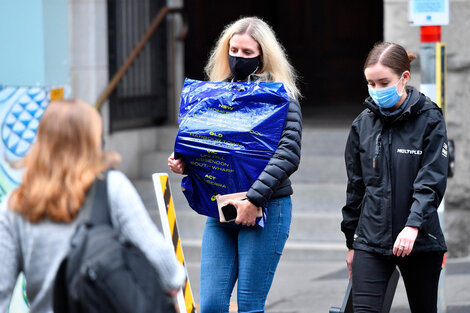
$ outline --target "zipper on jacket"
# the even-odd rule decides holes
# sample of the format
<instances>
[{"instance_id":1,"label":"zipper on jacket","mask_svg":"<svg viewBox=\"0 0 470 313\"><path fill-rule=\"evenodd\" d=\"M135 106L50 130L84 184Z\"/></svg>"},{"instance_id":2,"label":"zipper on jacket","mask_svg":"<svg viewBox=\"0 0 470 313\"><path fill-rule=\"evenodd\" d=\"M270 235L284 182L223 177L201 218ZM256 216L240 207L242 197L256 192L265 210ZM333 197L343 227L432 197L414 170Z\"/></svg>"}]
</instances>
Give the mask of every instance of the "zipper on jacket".
<instances>
[{"instance_id":1,"label":"zipper on jacket","mask_svg":"<svg viewBox=\"0 0 470 313\"><path fill-rule=\"evenodd\" d=\"M394 196L395 192L393 186L393 180L394 178L392 168L393 170L392 153L392 130L391 127L388 131L388 162L388 168L390 185L392 186L390 189L390 195L391 193L390 201L391 205L390 212L390 222L391 232L392 234L390 238L391 239L391 243L390 243L393 247L393 209L395 206Z\"/></svg>"},{"instance_id":2,"label":"zipper on jacket","mask_svg":"<svg viewBox=\"0 0 470 313\"><path fill-rule=\"evenodd\" d=\"M388 131L388 141L389 159L389 172L390 180L391 184L393 182L392 165L392 150L391 152L392 146L392 130L391 127ZM393 187L392 189L392 195L393 193ZM392 200L393 202L393 199Z\"/></svg>"},{"instance_id":3,"label":"zipper on jacket","mask_svg":"<svg viewBox=\"0 0 470 313\"><path fill-rule=\"evenodd\" d=\"M376 138L375 143L375 151L373 159L372 167L375 169L376 165L376 161L378 156L379 156L380 152L380 146L381 138L381 134L379 133Z\"/></svg>"}]
</instances>

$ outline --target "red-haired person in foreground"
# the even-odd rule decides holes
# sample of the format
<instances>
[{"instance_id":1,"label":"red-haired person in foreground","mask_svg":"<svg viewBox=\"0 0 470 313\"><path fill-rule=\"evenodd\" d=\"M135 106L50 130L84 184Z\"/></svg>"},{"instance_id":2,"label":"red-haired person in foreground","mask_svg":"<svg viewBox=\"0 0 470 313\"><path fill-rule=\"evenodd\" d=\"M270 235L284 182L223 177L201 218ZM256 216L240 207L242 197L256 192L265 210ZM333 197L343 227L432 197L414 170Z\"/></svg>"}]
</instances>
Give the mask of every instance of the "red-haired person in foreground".
<instances>
[{"instance_id":1,"label":"red-haired person in foreground","mask_svg":"<svg viewBox=\"0 0 470 313\"><path fill-rule=\"evenodd\" d=\"M27 283L27 294L31 312L52 312L52 293L55 275L60 263L68 251L71 237L77 224L81 219L81 209L91 184L105 171L119 162L119 155L103 151L101 142L102 134L102 121L97 111L89 105L79 100L52 101L45 111L39 125L36 141L27 155L18 165L24 169L23 180L20 186L12 192L0 206L0 312L7 312L10 299L19 273L24 272ZM107 183L110 215L114 229L141 250L157 270L167 291L173 294L181 287L185 279L184 269L177 261L171 246L165 242L163 237L151 220L136 190L124 174L115 170L109 170Z\"/></svg>"}]
</instances>

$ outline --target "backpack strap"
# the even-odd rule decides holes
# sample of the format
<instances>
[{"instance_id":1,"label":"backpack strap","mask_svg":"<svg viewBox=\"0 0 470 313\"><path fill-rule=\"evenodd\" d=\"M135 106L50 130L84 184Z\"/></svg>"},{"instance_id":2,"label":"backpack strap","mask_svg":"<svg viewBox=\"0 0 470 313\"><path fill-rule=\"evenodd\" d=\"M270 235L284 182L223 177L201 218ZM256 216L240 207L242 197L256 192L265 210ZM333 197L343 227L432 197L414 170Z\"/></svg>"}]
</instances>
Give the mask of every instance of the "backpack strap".
<instances>
[{"instance_id":1,"label":"backpack strap","mask_svg":"<svg viewBox=\"0 0 470 313\"><path fill-rule=\"evenodd\" d=\"M93 184L93 189L94 188L92 196L93 200L90 215L87 223L94 225L105 224L112 225L112 223L109 211L108 195L107 186L107 179L108 173L107 171L103 174L103 178L97 178Z\"/></svg>"},{"instance_id":2,"label":"backpack strap","mask_svg":"<svg viewBox=\"0 0 470 313\"><path fill-rule=\"evenodd\" d=\"M56 312L69 313L68 294L68 286L66 280L66 276L65 272L66 272L67 259L65 258L60 264L59 268L56 274L56 277L54 282L53 291L53 311Z\"/></svg>"},{"instance_id":3,"label":"backpack strap","mask_svg":"<svg viewBox=\"0 0 470 313\"><path fill-rule=\"evenodd\" d=\"M82 213L76 218L80 218L75 230L75 234L78 228L84 223L94 225L111 223L108 204L107 185L107 172L105 172L102 179L96 178L88 190L84 203L81 209ZM53 288L53 304L54 312L68 313L70 312L68 287L70 282L67 282L66 275L68 260L68 253L61 262L56 275ZM75 235L71 239L73 242Z\"/></svg>"}]
</instances>

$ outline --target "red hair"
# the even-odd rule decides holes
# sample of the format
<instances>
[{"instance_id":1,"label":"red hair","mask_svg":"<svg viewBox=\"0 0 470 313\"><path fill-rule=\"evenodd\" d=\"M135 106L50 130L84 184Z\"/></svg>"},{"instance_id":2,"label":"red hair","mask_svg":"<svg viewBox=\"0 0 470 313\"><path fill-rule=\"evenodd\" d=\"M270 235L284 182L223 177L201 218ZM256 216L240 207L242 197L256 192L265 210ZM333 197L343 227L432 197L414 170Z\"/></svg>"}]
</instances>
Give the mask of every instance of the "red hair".
<instances>
[{"instance_id":1,"label":"red hair","mask_svg":"<svg viewBox=\"0 0 470 313\"><path fill-rule=\"evenodd\" d=\"M28 154L17 165L25 168L22 183L12 194L9 200L9 208L20 213L31 222L38 222L46 217L57 222L70 222L76 217L83 203L88 189L97 176L104 170L111 165L107 160L107 155L112 156L117 154L103 152L101 145L102 122L99 113L91 106L79 100L62 100L50 102L40 121L36 140Z\"/></svg>"}]
</instances>

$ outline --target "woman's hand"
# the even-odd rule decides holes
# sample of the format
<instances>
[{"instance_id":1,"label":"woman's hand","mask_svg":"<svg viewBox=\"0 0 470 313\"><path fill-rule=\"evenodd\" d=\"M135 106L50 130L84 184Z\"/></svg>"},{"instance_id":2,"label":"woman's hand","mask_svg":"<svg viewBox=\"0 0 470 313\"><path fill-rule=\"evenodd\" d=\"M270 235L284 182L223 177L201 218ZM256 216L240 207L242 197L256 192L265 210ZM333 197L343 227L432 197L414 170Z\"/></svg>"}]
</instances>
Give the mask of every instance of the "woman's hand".
<instances>
[{"instance_id":1,"label":"woman's hand","mask_svg":"<svg viewBox=\"0 0 470 313\"><path fill-rule=\"evenodd\" d=\"M407 226L398 234L397 238L393 247L393 254L397 256L401 256L404 257L408 255L412 252L413 246L418 234L419 229L416 227Z\"/></svg>"},{"instance_id":2,"label":"woman's hand","mask_svg":"<svg viewBox=\"0 0 470 313\"><path fill-rule=\"evenodd\" d=\"M257 212L258 208L252 203L248 200L243 200L239 201L235 200L229 200L226 204L231 204L235 206L237 210L237 217L235 221L236 224L241 224L247 226L253 226L256 224L256 220Z\"/></svg>"},{"instance_id":3,"label":"woman's hand","mask_svg":"<svg viewBox=\"0 0 470 313\"><path fill-rule=\"evenodd\" d=\"M354 255L354 249L349 249L347 253L346 261L348 270L349 270L349 275L348 279L350 279L352 275L352 267Z\"/></svg>"},{"instance_id":4,"label":"woman's hand","mask_svg":"<svg viewBox=\"0 0 470 313\"><path fill-rule=\"evenodd\" d=\"M177 174L182 174L184 173L185 165L184 161L181 159L175 159L174 156L174 152L169 156L168 161L168 165L171 171Z\"/></svg>"},{"instance_id":5,"label":"woman's hand","mask_svg":"<svg viewBox=\"0 0 470 313\"><path fill-rule=\"evenodd\" d=\"M168 291L167 290L167 294L174 298L175 297L177 296L180 289L173 289Z\"/></svg>"}]
</instances>

